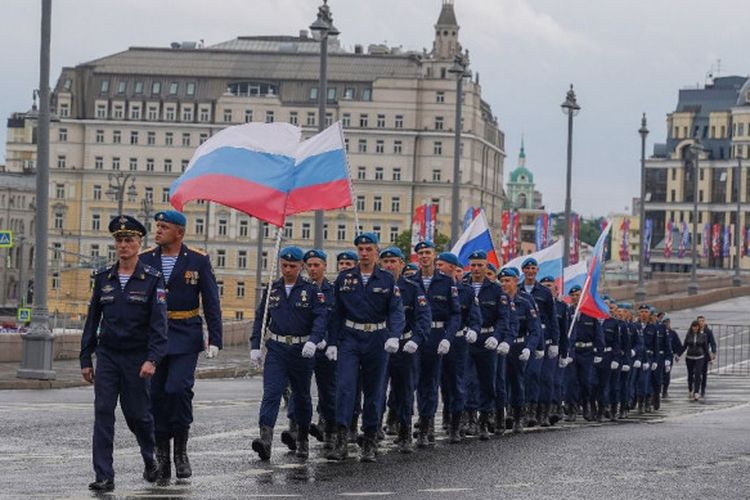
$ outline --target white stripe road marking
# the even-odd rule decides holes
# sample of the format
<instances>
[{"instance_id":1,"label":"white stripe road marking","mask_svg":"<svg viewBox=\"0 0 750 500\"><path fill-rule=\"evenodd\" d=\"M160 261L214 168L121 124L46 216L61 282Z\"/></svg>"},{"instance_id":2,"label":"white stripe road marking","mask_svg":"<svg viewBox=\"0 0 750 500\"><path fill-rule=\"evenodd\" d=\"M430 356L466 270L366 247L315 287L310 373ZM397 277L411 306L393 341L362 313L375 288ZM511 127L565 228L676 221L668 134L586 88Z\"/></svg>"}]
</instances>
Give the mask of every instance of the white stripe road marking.
<instances>
[{"instance_id":1,"label":"white stripe road marking","mask_svg":"<svg viewBox=\"0 0 750 500\"><path fill-rule=\"evenodd\" d=\"M339 493L338 496L353 497L368 497L389 496L395 494L394 492L346 492L342 493Z\"/></svg>"},{"instance_id":2,"label":"white stripe road marking","mask_svg":"<svg viewBox=\"0 0 750 500\"><path fill-rule=\"evenodd\" d=\"M423 493L453 493L471 491L474 489L472 488L434 488L430 489L421 489L416 491Z\"/></svg>"}]
</instances>

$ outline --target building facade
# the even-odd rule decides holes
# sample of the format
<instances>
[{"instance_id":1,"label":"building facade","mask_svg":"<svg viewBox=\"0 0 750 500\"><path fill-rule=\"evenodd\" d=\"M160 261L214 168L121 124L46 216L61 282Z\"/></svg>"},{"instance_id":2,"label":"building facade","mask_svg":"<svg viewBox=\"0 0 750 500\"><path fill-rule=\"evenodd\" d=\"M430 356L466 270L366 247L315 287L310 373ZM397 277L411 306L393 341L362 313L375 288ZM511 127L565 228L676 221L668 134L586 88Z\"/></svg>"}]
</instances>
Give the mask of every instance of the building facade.
<instances>
[{"instance_id":1,"label":"building facade","mask_svg":"<svg viewBox=\"0 0 750 500\"><path fill-rule=\"evenodd\" d=\"M524 255L536 251L536 226L537 218L545 214L541 193L535 190L534 175L526 166L526 155L523 139L519 154L517 167L509 173L509 180L506 185L506 197L505 208L515 212L519 219L519 232L516 244L516 251L518 255Z\"/></svg>"},{"instance_id":2,"label":"building facade","mask_svg":"<svg viewBox=\"0 0 750 500\"><path fill-rule=\"evenodd\" d=\"M63 70L53 91L53 109L58 119L51 125L50 243L53 247L50 301L54 303L57 287L64 291L59 306L71 313L83 313L88 293L88 270L76 268L114 260L114 247L106 232L107 223L118 211L117 198L122 200L124 212L143 216L168 207L169 186L186 167L196 147L223 128L242 123L283 121L302 127L304 138L316 134L319 119L328 124L340 119L344 127L353 185L353 208L325 212L324 247L331 254L350 246L355 233L354 208L358 211L361 229L378 233L386 245L409 228L414 207L426 200L439 205L438 230L448 235L451 211L481 205L497 229L503 198L504 136L489 104L483 98L478 76L464 83L461 146L461 207L450 207L456 95L456 78L448 71L457 56L469 57L459 42L459 29L452 1L444 0L435 29L432 51L408 52L376 44L346 52L335 38L329 41L327 115L318 117L319 41L303 33L295 37L241 37L209 47L175 44L170 48L134 48ZM225 318L251 318L255 296L255 272L259 230L264 234L263 269L269 269L275 228L259 228L257 220L214 203L202 202L187 204L187 244L206 250L211 256L221 290ZM290 217L283 229L284 243L310 247L313 239L313 213ZM16 171L34 163L29 144L8 143L8 170ZM19 117L30 122L33 128L33 117Z\"/></svg>"}]
</instances>

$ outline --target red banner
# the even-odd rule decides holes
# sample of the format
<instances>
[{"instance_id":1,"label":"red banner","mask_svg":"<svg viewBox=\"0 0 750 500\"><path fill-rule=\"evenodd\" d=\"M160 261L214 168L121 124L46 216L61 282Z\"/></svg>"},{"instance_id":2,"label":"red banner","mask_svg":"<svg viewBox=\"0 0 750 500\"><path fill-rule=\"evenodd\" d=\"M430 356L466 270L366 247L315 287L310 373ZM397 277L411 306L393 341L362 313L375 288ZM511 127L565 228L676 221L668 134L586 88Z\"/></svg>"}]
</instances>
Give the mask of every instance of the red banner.
<instances>
[{"instance_id":1,"label":"red banner","mask_svg":"<svg viewBox=\"0 0 750 500\"><path fill-rule=\"evenodd\" d=\"M669 220L666 224L665 242L664 249L664 257L668 259L672 256L673 250L673 234L672 236L673 222Z\"/></svg>"},{"instance_id":2,"label":"red banner","mask_svg":"<svg viewBox=\"0 0 750 500\"><path fill-rule=\"evenodd\" d=\"M621 261L625 262L629 261L629 238L630 220L626 217L622 222L620 228L622 235L620 251L620 257Z\"/></svg>"},{"instance_id":3,"label":"red banner","mask_svg":"<svg viewBox=\"0 0 750 500\"><path fill-rule=\"evenodd\" d=\"M715 223L712 227L712 242L711 246L713 258L714 256L716 258L721 256L721 224Z\"/></svg>"}]
</instances>

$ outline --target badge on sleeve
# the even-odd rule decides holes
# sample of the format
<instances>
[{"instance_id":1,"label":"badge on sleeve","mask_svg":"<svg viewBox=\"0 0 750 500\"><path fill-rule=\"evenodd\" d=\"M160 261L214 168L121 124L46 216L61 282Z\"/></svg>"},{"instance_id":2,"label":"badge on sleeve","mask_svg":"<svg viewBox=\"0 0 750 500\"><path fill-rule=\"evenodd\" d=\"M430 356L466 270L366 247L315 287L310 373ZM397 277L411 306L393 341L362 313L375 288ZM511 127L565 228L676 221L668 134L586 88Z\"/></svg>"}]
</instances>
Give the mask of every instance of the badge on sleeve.
<instances>
[{"instance_id":1,"label":"badge on sleeve","mask_svg":"<svg viewBox=\"0 0 750 500\"><path fill-rule=\"evenodd\" d=\"M453 297L458 297L459 295L458 289L456 286L452 286L451 289L451 293Z\"/></svg>"},{"instance_id":2,"label":"badge on sleeve","mask_svg":"<svg viewBox=\"0 0 750 500\"><path fill-rule=\"evenodd\" d=\"M165 289L160 288L156 288L156 293L157 303L162 304L166 304L166 300L167 296Z\"/></svg>"},{"instance_id":3,"label":"badge on sleeve","mask_svg":"<svg viewBox=\"0 0 750 500\"><path fill-rule=\"evenodd\" d=\"M530 314L532 318L537 318L537 313L535 308L530 308Z\"/></svg>"},{"instance_id":4,"label":"badge on sleeve","mask_svg":"<svg viewBox=\"0 0 750 500\"><path fill-rule=\"evenodd\" d=\"M326 300L325 299L325 294L321 292L318 292L317 294L318 300L321 304L325 304Z\"/></svg>"},{"instance_id":5,"label":"badge on sleeve","mask_svg":"<svg viewBox=\"0 0 750 500\"><path fill-rule=\"evenodd\" d=\"M398 286L396 285L394 285L393 292L394 296L399 297L400 297L400 290Z\"/></svg>"},{"instance_id":6,"label":"badge on sleeve","mask_svg":"<svg viewBox=\"0 0 750 500\"><path fill-rule=\"evenodd\" d=\"M421 295L417 296L418 305L421 307L423 307L427 306L427 299L424 295Z\"/></svg>"}]
</instances>

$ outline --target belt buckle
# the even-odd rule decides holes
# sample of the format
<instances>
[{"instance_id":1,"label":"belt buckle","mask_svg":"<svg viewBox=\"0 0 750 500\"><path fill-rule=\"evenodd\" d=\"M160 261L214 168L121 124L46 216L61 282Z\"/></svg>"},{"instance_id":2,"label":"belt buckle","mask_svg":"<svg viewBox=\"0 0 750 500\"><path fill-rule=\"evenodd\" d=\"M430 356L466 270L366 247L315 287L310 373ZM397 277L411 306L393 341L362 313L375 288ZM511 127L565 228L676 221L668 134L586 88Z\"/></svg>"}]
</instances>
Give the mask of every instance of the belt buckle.
<instances>
[{"instance_id":1,"label":"belt buckle","mask_svg":"<svg viewBox=\"0 0 750 500\"><path fill-rule=\"evenodd\" d=\"M374 325L370 323L367 323L362 326L364 326L363 331L367 332L371 332L375 329L373 327Z\"/></svg>"},{"instance_id":2,"label":"belt buckle","mask_svg":"<svg viewBox=\"0 0 750 500\"><path fill-rule=\"evenodd\" d=\"M292 345L293 341L293 339L291 335L288 335L284 337L286 345Z\"/></svg>"}]
</instances>

